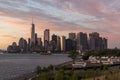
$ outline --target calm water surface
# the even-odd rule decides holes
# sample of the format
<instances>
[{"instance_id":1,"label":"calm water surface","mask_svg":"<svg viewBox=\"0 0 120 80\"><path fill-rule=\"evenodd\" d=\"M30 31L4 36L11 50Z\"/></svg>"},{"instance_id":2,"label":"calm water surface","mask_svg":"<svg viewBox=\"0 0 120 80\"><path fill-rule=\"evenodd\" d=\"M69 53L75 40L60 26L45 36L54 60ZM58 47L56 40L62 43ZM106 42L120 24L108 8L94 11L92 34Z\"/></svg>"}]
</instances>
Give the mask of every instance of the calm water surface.
<instances>
[{"instance_id":1,"label":"calm water surface","mask_svg":"<svg viewBox=\"0 0 120 80\"><path fill-rule=\"evenodd\" d=\"M50 64L55 65L66 62L66 61L70 61L71 59L67 57L69 55L63 54L59 54L47 55L31 54L0 54L0 80L9 80L13 78L21 76L21 75L29 73L35 70L36 66L38 66L38 65L42 67L44 67L50 65Z\"/></svg>"}]
</instances>

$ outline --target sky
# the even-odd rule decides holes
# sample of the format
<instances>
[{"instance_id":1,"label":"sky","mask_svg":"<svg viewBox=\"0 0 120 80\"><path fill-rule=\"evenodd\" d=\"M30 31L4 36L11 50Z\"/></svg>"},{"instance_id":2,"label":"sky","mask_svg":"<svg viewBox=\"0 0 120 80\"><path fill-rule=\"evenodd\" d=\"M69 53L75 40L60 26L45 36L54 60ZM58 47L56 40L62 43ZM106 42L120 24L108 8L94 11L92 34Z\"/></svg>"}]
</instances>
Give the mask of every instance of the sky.
<instances>
[{"instance_id":1,"label":"sky","mask_svg":"<svg viewBox=\"0 0 120 80\"><path fill-rule=\"evenodd\" d=\"M46 29L50 29L51 34L54 34L62 36L63 35L68 36L68 33L71 32L76 32L74 33L83 32L88 33L88 34L92 32L99 32L100 34L100 36L105 37L108 39L108 47L111 48L117 47L120 48L120 0L0 0L0 49L6 49L8 45L12 44L13 41L18 42L19 38L22 37L26 39L30 37L30 32L32 20L32 16L34 20L33 20L36 27L36 33L38 33L38 36L42 38L43 38L43 31Z\"/></svg>"}]
</instances>

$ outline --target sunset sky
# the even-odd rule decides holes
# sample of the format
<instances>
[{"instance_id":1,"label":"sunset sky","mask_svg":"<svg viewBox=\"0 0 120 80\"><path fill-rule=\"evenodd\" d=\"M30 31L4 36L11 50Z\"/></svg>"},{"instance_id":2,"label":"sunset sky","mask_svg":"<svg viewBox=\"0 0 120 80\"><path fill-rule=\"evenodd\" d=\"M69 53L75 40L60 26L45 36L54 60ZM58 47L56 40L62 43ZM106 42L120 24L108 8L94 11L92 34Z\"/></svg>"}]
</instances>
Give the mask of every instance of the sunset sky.
<instances>
[{"instance_id":1,"label":"sunset sky","mask_svg":"<svg viewBox=\"0 0 120 80\"><path fill-rule=\"evenodd\" d=\"M108 44L109 48L113 48L116 47L120 48L120 0L0 0L0 48L2 49L6 49L6 47L14 41L18 42L19 38L22 37L26 39L30 37L30 31L31 27L32 17L34 18L34 22L36 26L36 31L38 34L38 36L43 38L43 33L44 29L48 29L47 28L51 30L51 34L63 35L68 36L68 33L71 32L84 32L89 33L94 32L98 32L102 35L101 36L108 38Z\"/></svg>"}]
</instances>

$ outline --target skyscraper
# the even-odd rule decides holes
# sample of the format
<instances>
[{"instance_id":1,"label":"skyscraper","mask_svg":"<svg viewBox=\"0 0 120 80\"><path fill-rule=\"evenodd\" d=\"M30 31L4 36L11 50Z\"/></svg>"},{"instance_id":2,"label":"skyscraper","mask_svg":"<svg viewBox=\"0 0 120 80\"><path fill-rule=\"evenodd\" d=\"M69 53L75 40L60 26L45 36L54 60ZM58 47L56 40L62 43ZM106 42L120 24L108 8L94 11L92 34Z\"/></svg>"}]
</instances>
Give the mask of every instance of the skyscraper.
<instances>
[{"instance_id":1,"label":"skyscraper","mask_svg":"<svg viewBox=\"0 0 120 80\"><path fill-rule=\"evenodd\" d=\"M38 45L38 40L37 33L35 33L35 47L39 46Z\"/></svg>"},{"instance_id":2,"label":"skyscraper","mask_svg":"<svg viewBox=\"0 0 120 80\"><path fill-rule=\"evenodd\" d=\"M76 34L74 33L69 33L69 39L74 40L76 39Z\"/></svg>"},{"instance_id":3,"label":"skyscraper","mask_svg":"<svg viewBox=\"0 0 120 80\"><path fill-rule=\"evenodd\" d=\"M55 52L57 49L57 35L53 34L52 37L51 45L52 47L52 52Z\"/></svg>"},{"instance_id":4,"label":"skyscraper","mask_svg":"<svg viewBox=\"0 0 120 80\"><path fill-rule=\"evenodd\" d=\"M82 32L79 32L77 35L77 50L85 51L88 50L88 43L87 34Z\"/></svg>"},{"instance_id":5,"label":"skyscraper","mask_svg":"<svg viewBox=\"0 0 120 80\"><path fill-rule=\"evenodd\" d=\"M53 34L52 37L52 42L53 40L56 44L57 42L57 35Z\"/></svg>"},{"instance_id":6,"label":"skyscraper","mask_svg":"<svg viewBox=\"0 0 120 80\"><path fill-rule=\"evenodd\" d=\"M33 21L32 19L32 23L31 32L31 47L32 49L35 45L35 23L34 25Z\"/></svg>"},{"instance_id":7,"label":"skyscraper","mask_svg":"<svg viewBox=\"0 0 120 80\"><path fill-rule=\"evenodd\" d=\"M50 39L50 30L49 29L45 29L44 34L44 47L45 51L48 51Z\"/></svg>"},{"instance_id":8,"label":"skyscraper","mask_svg":"<svg viewBox=\"0 0 120 80\"><path fill-rule=\"evenodd\" d=\"M16 53L20 52L20 50L19 45L18 47L16 42L13 42L11 46L10 44L7 49L8 52L11 53Z\"/></svg>"},{"instance_id":9,"label":"skyscraper","mask_svg":"<svg viewBox=\"0 0 120 80\"><path fill-rule=\"evenodd\" d=\"M73 40L69 39L66 39L66 51L70 51L74 50L73 46L74 48L73 44Z\"/></svg>"},{"instance_id":10,"label":"skyscraper","mask_svg":"<svg viewBox=\"0 0 120 80\"><path fill-rule=\"evenodd\" d=\"M30 43L31 45L31 40L32 39L28 38L28 51L30 51L31 46Z\"/></svg>"},{"instance_id":11,"label":"skyscraper","mask_svg":"<svg viewBox=\"0 0 120 80\"><path fill-rule=\"evenodd\" d=\"M17 44L18 43L14 42L12 44L13 49L16 50L17 46Z\"/></svg>"},{"instance_id":12,"label":"skyscraper","mask_svg":"<svg viewBox=\"0 0 120 80\"><path fill-rule=\"evenodd\" d=\"M103 43L103 49L107 49L108 43L106 38L104 38L102 39Z\"/></svg>"},{"instance_id":13,"label":"skyscraper","mask_svg":"<svg viewBox=\"0 0 120 80\"><path fill-rule=\"evenodd\" d=\"M61 51L61 45L60 38L61 37L57 36L57 51Z\"/></svg>"},{"instance_id":14,"label":"skyscraper","mask_svg":"<svg viewBox=\"0 0 120 80\"><path fill-rule=\"evenodd\" d=\"M24 38L20 38L19 43L19 47L21 52L27 52L27 42Z\"/></svg>"},{"instance_id":15,"label":"skyscraper","mask_svg":"<svg viewBox=\"0 0 120 80\"><path fill-rule=\"evenodd\" d=\"M37 39L38 43L38 46L41 47L42 47L42 39L40 38Z\"/></svg>"},{"instance_id":16,"label":"skyscraper","mask_svg":"<svg viewBox=\"0 0 120 80\"><path fill-rule=\"evenodd\" d=\"M99 35L99 33L95 32L91 33L89 35L89 46L91 50L98 50L102 49L101 44L102 46L102 39Z\"/></svg>"},{"instance_id":17,"label":"skyscraper","mask_svg":"<svg viewBox=\"0 0 120 80\"><path fill-rule=\"evenodd\" d=\"M60 40L61 46L61 51L66 51L66 37L65 36L61 36Z\"/></svg>"},{"instance_id":18,"label":"skyscraper","mask_svg":"<svg viewBox=\"0 0 120 80\"><path fill-rule=\"evenodd\" d=\"M72 50L76 50L76 33L69 33L69 39L67 40L68 43L69 41L72 40L72 46L71 46L72 47ZM69 40L69 39L71 39Z\"/></svg>"}]
</instances>

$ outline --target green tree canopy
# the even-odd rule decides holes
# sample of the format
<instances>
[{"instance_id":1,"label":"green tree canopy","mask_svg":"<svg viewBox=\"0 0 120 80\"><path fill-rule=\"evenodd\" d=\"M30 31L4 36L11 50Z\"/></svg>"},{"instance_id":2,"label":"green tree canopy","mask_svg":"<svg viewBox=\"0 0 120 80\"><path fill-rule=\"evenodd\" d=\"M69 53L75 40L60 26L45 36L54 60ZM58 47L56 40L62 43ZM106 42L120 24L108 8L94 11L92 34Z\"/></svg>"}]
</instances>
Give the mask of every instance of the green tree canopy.
<instances>
[{"instance_id":1,"label":"green tree canopy","mask_svg":"<svg viewBox=\"0 0 120 80\"><path fill-rule=\"evenodd\" d=\"M70 51L72 52L69 52L69 56L67 57L70 57L73 61L74 64L75 62L76 57L77 59L78 52L74 51Z\"/></svg>"},{"instance_id":2,"label":"green tree canopy","mask_svg":"<svg viewBox=\"0 0 120 80\"><path fill-rule=\"evenodd\" d=\"M55 80L64 80L64 70L58 70L55 75Z\"/></svg>"},{"instance_id":3,"label":"green tree canopy","mask_svg":"<svg viewBox=\"0 0 120 80\"><path fill-rule=\"evenodd\" d=\"M43 71L42 70L40 66L37 66L36 70L35 70L37 74L39 74Z\"/></svg>"},{"instance_id":4,"label":"green tree canopy","mask_svg":"<svg viewBox=\"0 0 120 80\"><path fill-rule=\"evenodd\" d=\"M74 72L72 75L71 79L69 80L79 80L79 73L78 72Z\"/></svg>"}]
</instances>

